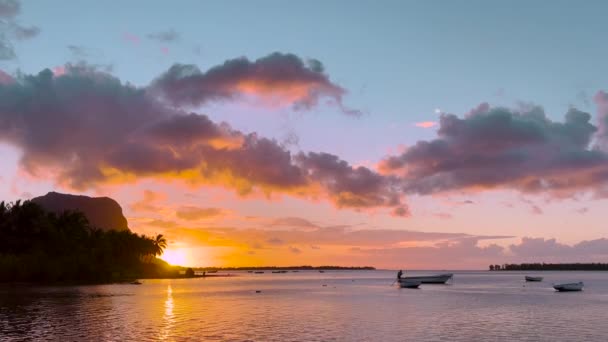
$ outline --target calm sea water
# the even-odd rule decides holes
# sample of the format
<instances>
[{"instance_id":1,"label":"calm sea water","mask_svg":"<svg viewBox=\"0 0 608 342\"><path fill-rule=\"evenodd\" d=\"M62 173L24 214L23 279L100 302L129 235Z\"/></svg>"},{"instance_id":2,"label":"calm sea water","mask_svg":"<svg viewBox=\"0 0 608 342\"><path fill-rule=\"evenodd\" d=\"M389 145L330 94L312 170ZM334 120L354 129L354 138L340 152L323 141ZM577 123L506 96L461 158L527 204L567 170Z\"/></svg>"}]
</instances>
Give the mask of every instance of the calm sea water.
<instances>
[{"instance_id":1,"label":"calm sea water","mask_svg":"<svg viewBox=\"0 0 608 342\"><path fill-rule=\"evenodd\" d=\"M608 272L532 272L546 277L543 283L524 283L524 272L455 272L454 284L448 285L422 285L420 289L400 289L390 285L396 273L391 271L329 271L321 273L311 271L285 274L255 274L232 272L238 276L226 278L163 280L145 280L143 285L116 285L53 287L0 286L0 341L41 340L81 341L86 340L109 341L190 341L473 341L607 341L608 334ZM551 287L551 282L585 281L585 291L577 293L557 293ZM431 274L435 272L408 272L408 274Z\"/></svg>"}]
</instances>

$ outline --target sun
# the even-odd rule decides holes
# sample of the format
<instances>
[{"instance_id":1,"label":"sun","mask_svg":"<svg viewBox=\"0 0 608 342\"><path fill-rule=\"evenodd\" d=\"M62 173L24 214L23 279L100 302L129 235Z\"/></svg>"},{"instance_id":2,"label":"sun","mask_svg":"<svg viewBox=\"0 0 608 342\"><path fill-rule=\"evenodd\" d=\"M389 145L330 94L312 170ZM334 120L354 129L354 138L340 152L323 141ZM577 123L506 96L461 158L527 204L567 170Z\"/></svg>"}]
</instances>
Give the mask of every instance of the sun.
<instances>
[{"instance_id":1,"label":"sun","mask_svg":"<svg viewBox=\"0 0 608 342\"><path fill-rule=\"evenodd\" d=\"M184 266L187 263L188 259L186 251L183 249L168 249L166 250L165 250L161 257L161 259L167 262L172 265Z\"/></svg>"}]
</instances>

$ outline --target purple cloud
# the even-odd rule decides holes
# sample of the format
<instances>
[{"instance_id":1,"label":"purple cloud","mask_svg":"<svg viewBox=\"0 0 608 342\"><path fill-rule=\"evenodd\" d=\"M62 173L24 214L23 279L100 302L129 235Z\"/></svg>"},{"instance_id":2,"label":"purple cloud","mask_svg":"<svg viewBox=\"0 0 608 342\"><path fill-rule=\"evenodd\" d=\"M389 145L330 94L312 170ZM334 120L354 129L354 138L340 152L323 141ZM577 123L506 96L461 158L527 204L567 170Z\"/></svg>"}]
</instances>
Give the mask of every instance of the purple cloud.
<instances>
[{"instance_id":1,"label":"purple cloud","mask_svg":"<svg viewBox=\"0 0 608 342\"><path fill-rule=\"evenodd\" d=\"M344 113L351 115L360 115L358 111L346 108L343 104L342 99L346 92L343 88L331 82L324 72L322 64L316 60L305 61L292 54L274 53L265 57L253 61L243 58L228 60L221 65L212 68L205 72L200 71L197 66L176 64L154 82L154 87L161 96L174 105L200 106L210 102L232 100L248 96L252 96L262 100L271 105L290 105L295 109L310 109L317 106L323 98L327 98L340 108Z\"/></svg>"},{"instance_id":2,"label":"purple cloud","mask_svg":"<svg viewBox=\"0 0 608 342\"><path fill-rule=\"evenodd\" d=\"M399 155L390 156L381 162L380 169L384 174L399 175L405 193L427 194L463 190L476 190L500 188L518 190L525 193L549 193L559 196L564 196L580 191L595 191L603 186L608 178L608 155L590 146L598 127L593 125L589 114L573 109L568 110L564 122L551 121L540 107L533 107L521 112L503 108L491 108L485 103L473 110L463 118L450 114L441 114L437 140L420 141Z\"/></svg>"}]
</instances>

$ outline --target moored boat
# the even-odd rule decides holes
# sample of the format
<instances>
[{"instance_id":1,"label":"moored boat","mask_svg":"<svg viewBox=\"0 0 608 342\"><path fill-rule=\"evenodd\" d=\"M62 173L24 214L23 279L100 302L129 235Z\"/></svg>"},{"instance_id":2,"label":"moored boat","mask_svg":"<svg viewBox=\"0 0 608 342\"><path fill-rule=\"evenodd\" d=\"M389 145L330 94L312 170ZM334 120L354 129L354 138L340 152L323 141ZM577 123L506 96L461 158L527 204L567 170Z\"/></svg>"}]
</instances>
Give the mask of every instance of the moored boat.
<instances>
[{"instance_id":1,"label":"moored boat","mask_svg":"<svg viewBox=\"0 0 608 342\"><path fill-rule=\"evenodd\" d=\"M527 276L525 276L525 280L529 282L541 282L543 279L543 277Z\"/></svg>"},{"instance_id":2,"label":"moored boat","mask_svg":"<svg viewBox=\"0 0 608 342\"><path fill-rule=\"evenodd\" d=\"M399 285L401 288L417 288L420 286L421 282L419 281L401 281L400 280Z\"/></svg>"},{"instance_id":3,"label":"moored boat","mask_svg":"<svg viewBox=\"0 0 608 342\"><path fill-rule=\"evenodd\" d=\"M583 282L579 282L575 283L567 283L555 284L553 285L554 289L560 292L578 291L582 291L584 284Z\"/></svg>"},{"instance_id":4,"label":"moored boat","mask_svg":"<svg viewBox=\"0 0 608 342\"><path fill-rule=\"evenodd\" d=\"M445 284L449 280L453 278L453 273L447 273L445 274L434 275L428 276L414 276L402 277L399 279L399 283L408 282L414 282L418 281L423 284Z\"/></svg>"}]
</instances>

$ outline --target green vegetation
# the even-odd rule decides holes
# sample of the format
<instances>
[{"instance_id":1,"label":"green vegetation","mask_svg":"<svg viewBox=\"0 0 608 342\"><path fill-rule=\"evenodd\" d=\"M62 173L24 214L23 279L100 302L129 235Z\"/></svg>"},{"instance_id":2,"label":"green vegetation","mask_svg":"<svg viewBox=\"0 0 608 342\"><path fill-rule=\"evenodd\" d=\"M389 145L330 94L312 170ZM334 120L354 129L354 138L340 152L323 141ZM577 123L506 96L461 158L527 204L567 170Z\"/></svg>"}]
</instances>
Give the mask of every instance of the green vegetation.
<instances>
[{"instance_id":1,"label":"green vegetation","mask_svg":"<svg viewBox=\"0 0 608 342\"><path fill-rule=\"evenodd\" d=\"M549 263L525 263L521 264L514 264L494 265L489 266L489 271L525 271L530 270L539 271L543 270L560 271L608 271L608 264L602 263L555 263L557 264Z\"/></svg>"},{"instance_id":2,"label":"green vegetation","mask_svg":"<svg viewBox=\"0 0 608 342\"><path fill-rule=\"evenodd\" d=\"M46 212L38 205L30 201L19 202L12 204L0 202L0 281L40 282L47 283L92 283L121 281L138 278L154 278L179 277L180 267L174 267L155 257L162 254L167 245L166 239L161 235L150 237L133 233L129 231L102 230L91 228L87 219L82 213L69 211L58 214Z\"/></svg>"}]
</instances>

